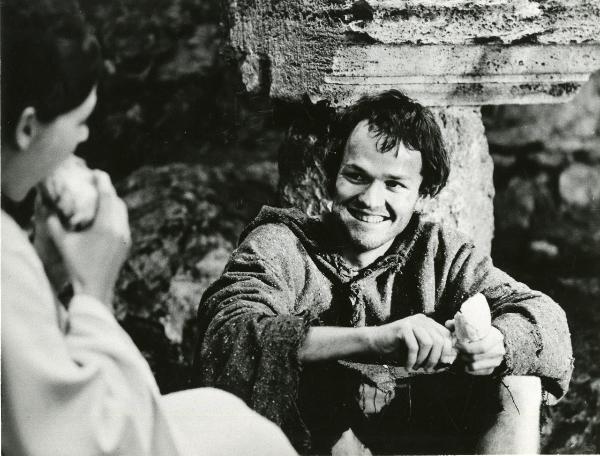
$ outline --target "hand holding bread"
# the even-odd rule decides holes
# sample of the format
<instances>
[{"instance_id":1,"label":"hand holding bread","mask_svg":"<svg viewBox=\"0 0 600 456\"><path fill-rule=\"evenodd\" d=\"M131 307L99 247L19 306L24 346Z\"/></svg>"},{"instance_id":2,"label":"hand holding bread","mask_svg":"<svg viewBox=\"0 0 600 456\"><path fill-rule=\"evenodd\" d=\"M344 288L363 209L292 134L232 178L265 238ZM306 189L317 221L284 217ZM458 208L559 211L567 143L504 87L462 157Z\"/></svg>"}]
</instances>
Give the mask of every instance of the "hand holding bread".
<instances>
[{"instance_id":1,"label":"hand holding bread","mask_svg":"<svg viewBox=\"0 0 600 456\"><path fill-rule=\"evenodd\" d=\"M75 292L93 296L108 305L111 303L113 290L120 269L127 257L131 242L126 205L117 195L107 173L97 170L90 170L80 161L76 160L61 168L41 185L48 194L42 195L45 217L38 217L36 230L44 230L60 255L66 271Z\"/></svg>"},{"instance_id":2,"label":"hand holding bread","mask_svg":"<svg viewBox=\"0 0 600 456\"><path fill-rule=\"evenodd\" d=\"M502 333L491 324L491 313L486 298L480 292L462 303L460 310L455 315L454 319L446 322L446 327L452 330L456 348L459 352L459 359L464 363L465 371L473 375L490 375L502 363L505 354L504 337Z\"/></svg>"},{"instance_id":3,"label":"hand holding bread","mask_svg":"<svg viewBox=\"0 0 600 456\"><path fill-rule=\"evenodd\" d=\"M78 157L72 156L66 160L49 176L38 185L42 203L46 205L50 211L57 215L67 230L72 231L80 231L89 227L94 220L98 209L98 190L95 184L94 172L87 167L85 161Z\"/></svg>"}]
</instances>

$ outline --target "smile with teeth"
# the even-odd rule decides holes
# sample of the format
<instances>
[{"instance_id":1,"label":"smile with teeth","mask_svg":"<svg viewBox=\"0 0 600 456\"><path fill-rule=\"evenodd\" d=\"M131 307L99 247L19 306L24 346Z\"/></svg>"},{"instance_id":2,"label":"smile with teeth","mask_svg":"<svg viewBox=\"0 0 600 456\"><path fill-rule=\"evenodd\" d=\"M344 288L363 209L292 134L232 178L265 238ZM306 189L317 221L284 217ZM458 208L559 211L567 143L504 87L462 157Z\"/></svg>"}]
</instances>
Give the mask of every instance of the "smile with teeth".
<instances>
[{"instance_id":1,"label":"smile with teeth","mask_svg":"<svg viewBox=\"0 0 600 456\"><path fill-rule=\"evenodd\" d=\"M380 223L389 219L389 217L373 214L369 214L362 211L356 209L348 208L348 212L355 218L363 222L368 223Z\"/></svg>"}]
</instances>

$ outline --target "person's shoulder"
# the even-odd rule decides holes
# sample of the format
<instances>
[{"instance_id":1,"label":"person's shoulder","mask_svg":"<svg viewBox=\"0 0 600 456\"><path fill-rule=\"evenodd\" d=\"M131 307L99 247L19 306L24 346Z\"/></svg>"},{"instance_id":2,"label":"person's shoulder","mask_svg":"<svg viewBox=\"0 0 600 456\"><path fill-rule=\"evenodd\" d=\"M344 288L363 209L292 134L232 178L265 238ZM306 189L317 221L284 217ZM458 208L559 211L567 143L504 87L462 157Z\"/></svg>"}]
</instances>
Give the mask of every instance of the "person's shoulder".
<instances>
[{"instance_id":1,"label":"person's shoulder","mask_svg":"<svg viewBox=\"0 0 600 456\"><path fill-rule=\"evenodd\" d=\"M1 212L1 223L0 227L2 234L2 239L9 238L18 238L24 236L24 233L15 220L3 210Z\"/></svg>"},{"instance_id":2,"label":"person's shoulder","mask_svg":"<svg viewBox=\"0 0 600 456\"><path fill-rule=\"evenodd\" d=\"M242 237L238 247L232 255L239 261L264 261L277 269L286 270L288 275L302 275L308 264L314 261L314 253L317 248L317 242L313 239L314 231L320 228L320 222L318 218L309 216L295 209L279 209L265 208L250 225Z\"/></svg>"},{"instance_id":3,"label":"person's shoulder","mask_svg":"<svg viewBox=\"0 0 600 456\"><path fill-rule=\"evenodd\" d=\"M17 290L35 283L38 289L46 287L47 283L47 278L41 261L32 245L29 241L26 234L11 216L2 211L1 228L0 226L2 243L1 247L2 263L1 267L2 277L2 287Z\"/></svg>"},{"instance_id":4,"label":"person's shoulder","mask_svg":"<svg viewBox=\"0 0 600 456\"><path fill-rule=\"evenodd\" d=\"M240 245L251 243L257 244L263 246L267 246L271 245L276 246L294 244L298 242L298 237L291 228L284 223L280 222L269 222L257 226L247 233Z\"/></svg>"},{"instance_id":5,"label":"person's shoulder","mask_svg":"<svg viewBox=\"0 0 600 456\"><path fill-rule=\"evenodd\" d=\"M6 255L12 255L17 254L31 256L29 255L37 256L25 232L12 217L2 210L0 230L1 232L1 246L3 259L4 261ZM5 262L3 261L3 267Z\"/></svg>"},{"instance_id":6,"label":"person's shoulder","mask_svg":"<svg viewBox=\"0 0 600 456\"><path fill-rule=\"evenodd\" d=\"M427 246L427 250L432 250L439 254L450 255L454 255L460 250L472 250L476 248L471 237L450 224L444 221L432 219L419 215L418 227L416 236L418 244Z\"/></svg>"},{"instance_id":7,"label":"person's shoulder","mask_svg":"<svg viewBox=\"0 0 600 456\"><path fill-rule=\"evenodd\" d=\"M309 240L310 236L310 226L315 223L318 223L315 218L309 216L297 209L291 208L276 208L265 206L261 210L257 216L246 228L240 237L240 244L250 241L268 245L294 245L300 242Z\"/></svg>"}]
</instances>

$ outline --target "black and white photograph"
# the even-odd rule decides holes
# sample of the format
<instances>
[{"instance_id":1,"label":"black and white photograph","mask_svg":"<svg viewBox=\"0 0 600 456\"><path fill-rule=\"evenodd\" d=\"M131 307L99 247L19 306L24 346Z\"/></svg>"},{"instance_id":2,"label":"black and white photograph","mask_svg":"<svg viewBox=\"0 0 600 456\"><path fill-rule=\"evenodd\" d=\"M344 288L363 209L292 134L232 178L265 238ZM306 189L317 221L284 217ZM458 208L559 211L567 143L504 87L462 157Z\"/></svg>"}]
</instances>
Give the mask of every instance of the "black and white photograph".
<instances>
[{"instance_id":1,"label":"black and white photograph","mask_svg":"<svg viewBox=\"0 0 600 456\"><path fill-rule=\"evenodd\" d=\"M600 454L600 1L587 0L0 0L1 164L1 451L3 456L229 456L480 454Z\"/></svg>"}]
</instances>

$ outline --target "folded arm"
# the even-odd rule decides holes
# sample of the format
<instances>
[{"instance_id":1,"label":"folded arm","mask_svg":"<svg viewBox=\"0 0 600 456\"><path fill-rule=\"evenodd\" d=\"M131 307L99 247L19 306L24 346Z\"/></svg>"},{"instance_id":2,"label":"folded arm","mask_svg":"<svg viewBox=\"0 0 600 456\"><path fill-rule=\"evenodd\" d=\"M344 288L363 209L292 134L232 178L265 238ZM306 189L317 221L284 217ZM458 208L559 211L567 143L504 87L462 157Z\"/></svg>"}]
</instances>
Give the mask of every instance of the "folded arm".
<instances>
[{"instance_id":1,"label":"folded arm","mask_svg":"<svg viewBox=\"0 0 600 456\"><path fill-rule=\"evenodd\" d=\"M465 244L458 252L449 273L449 279L455 286L456 308L463 301L479 291L486 296L492 312L492 324L503 334L506 353L504 354L505 372L512 375L531 375L541 377L544 388L557 400L566 393L573 367L573 361L570 334L565 314L559 305L543 293L532 290L522 283L518 282L502 271L494 267L489 256L479 254L472 246Z\"/></svg>"}]
</instances>

